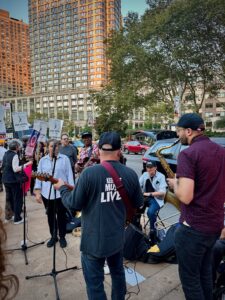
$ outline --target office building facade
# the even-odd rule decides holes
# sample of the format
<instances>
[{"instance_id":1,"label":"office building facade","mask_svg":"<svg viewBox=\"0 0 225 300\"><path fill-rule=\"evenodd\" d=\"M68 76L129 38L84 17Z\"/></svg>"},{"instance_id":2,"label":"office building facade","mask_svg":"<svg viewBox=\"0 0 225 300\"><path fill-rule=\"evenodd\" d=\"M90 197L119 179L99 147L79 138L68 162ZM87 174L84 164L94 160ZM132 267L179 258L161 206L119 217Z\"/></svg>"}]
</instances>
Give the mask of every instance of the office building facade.
<instances>
[{"instance_id":1,"label":"office building facade","mask_svg":"<svg viewBox=\"0 0 225 300\"><path fill-rule=\"evenodd\" d=\"M9 12L0 9L0 99L16 96L27 95L31 93L31 83L30 60L29 35L29 26L22 21L10 17Z\"/></svg>"}]
</instances>

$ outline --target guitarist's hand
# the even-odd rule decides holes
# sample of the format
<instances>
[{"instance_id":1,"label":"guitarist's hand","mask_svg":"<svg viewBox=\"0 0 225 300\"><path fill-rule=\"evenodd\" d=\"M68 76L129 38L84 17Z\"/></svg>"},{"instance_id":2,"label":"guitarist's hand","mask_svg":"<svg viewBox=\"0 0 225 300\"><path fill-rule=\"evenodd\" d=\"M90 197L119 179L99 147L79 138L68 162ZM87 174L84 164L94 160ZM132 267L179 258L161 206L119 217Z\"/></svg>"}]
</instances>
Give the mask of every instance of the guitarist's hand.
<instances>
[{"instance_id":1,"label":"guitarist's hand","mask_svg":"<svg viewBox=\"0 0 225 300\"><path fill-rule=\"evenodd\" d=\"M59 190L60 187L66 184L64 182L62 179L58 179L58 181L55 185L54 183L54 188L57 190Z\"/></svg>"},{"instance_id":2,"label":"guitarist's hand","mask_svg":"<svg viewBox=\"0 0 225 300\"><path fill-rule=\"evenodd\" d=\"M41 191L37 190L35 192L35 197L37 202L41 204L43 203L42 197L40 192Z\"/></svg>"}]
</instances>

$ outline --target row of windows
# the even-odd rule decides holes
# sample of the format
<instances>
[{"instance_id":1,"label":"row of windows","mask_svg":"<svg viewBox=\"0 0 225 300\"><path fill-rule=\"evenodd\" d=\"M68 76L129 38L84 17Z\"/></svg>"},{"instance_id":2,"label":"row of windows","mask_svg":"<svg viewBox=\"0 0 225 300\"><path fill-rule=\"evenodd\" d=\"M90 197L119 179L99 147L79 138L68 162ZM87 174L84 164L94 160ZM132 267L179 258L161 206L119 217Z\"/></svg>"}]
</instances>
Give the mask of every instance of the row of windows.
<instances>
[{"instance_id":1,"label":"row of windows","mask_svg":"<svg viewBox=\"0 0 225 300\"><path fill-rule=\"evenodd\" d=\"M86 82L79 82L75 84L73 83L71 83L59 85L46 86L40 87L35 87L35 92L39 93L39 92L56 91L63 89L65 90L68 89L75 89L81 87L87 87L88 83Z\"/></svg>"},{"instance_id":2,"label":"row of windows","mask_svg":"<svg viewBox=\"0 0 225 300\"><path fill-rule=\"evenodd\" d=\"M89 70L85 69L74 71L64 72L67 70L61 70L61 72L59 68L55 68L53 73L60 73L60 76L64 77L68 77L76 75L86 74L89 72L87 71ZM41 79L44 80L48 78L49 79L53 78L55 74L48 74L50 75L43 75L42 74ZM40 80L40 77L38 76L36 76L36 80ZM59 77L58 74L57 75L56 79L57 78Z\"/></svg>"},{"instance_id":3,"label":"row of windows","mask_svg":"<svg viewBox=\"0 0 225 300\"><path fill-rule=\"evenodd\" d=\"M69 16L68 16L64 18L56 18L51 20L51 26L46 26L48 25L44 22L37 24L36 23L36 19L35 21L34 19L32 25L35 27L30 27L30 32L33 34L37 33L38 28L40 32L40 33L51 31L56 31L59 29L61 29L72 26L79 25L79 19L82 19L82 17L86 16L86 13L82 13L78 16L79 15L73 15L73 18ZM89 16L87 20L88 26L89 27L91 27L94 23L94 21L101 21L105 20L105 16L103 15L98 15L94 16Z\"/></svg>"},{"instance_id":4,"label":"row of windows","mask_svg":"<svg viewBox=\"0 0 225 300\"><path fill-rule=\"evenodd\" d=\"M46 15L44 18L44 14L41 12L39 13L38 18L38 20L36 16L32 15L33 19L32 20L33 30L37 30L39 26L39 28L44 28L47 26L51 26L52 22L55 25L62 23L64 23L66 19L69 21L73 19L73 20L77 21L79 18L78 19L78 14L76 14L76 12L73 13L72 10L68 10L70 11L65 11L65 14L63 13L51 15ZM87 12L88 16L99 15L104 15L105 11L102 9L97 9L93 10L90 10ZM111 12L111 10L108 10L108 16L110 15L109 12L114 13L114 8ZM87 20L83 20L81 24L83 24L87 22ZM88 19L86 18L81 18L81 20L84 19Z\"/></svg>"},{"instance_id":5,"label":"row of windows","mask_svg":"<svg viewBox=\"0 0 225 300\"><path fill-rule=\"evenodd\" d=\"M61 53L65 52L67 48L71 49L74 45L80 47L80 49L85 49L85 48L87 44L86 42L81 42L84 40L86 41L87 39L76 39L78 40L70 41L64 41L59 43L61 44L56 43L55 44L53 39L52 44L50 40L46 42L40 42L38 45L38 42L32 44L34 45L32 47L34 55L39 54L39 52L44 52L46 56L46 51L50 53L51 54L55 51L60 49ZM94 45L99 43L103 44L104 37L102 36L96 36L94 37L90 37L89 40L88 38L90 47L94 47ZM49 49L51 46L52 51L48 51L51 49ZM71 53L71 50L68 50L68 52L70 51Z\"/></svg>"},{"instance_id":6,"label":"row of windows","mask_svg":"<svg viewBox=\"0 0 225 300\"><path fill-rule=\"evenodd\" d=\"M77 58L81 58L83 56L88 57L86 56L91 55L96 54L96 59L97 58L99 58L99 55L97 55L99 53L103 53L105 52L104 49L100 48L96 48L98 49L93 50L78 52L66 54L57 54L56 56L55 52L53 57L53 53L49 52L48 54L44 53L40 55L40 58L36 53L35 58L32 63L32 65L37 64L41 61L41 63L45 63L49 61L50 62L66 60L74 59L78 62ZM19 57L17 58L23 60L23 62L26 62L26 58ZM64 53L65 52L69 49L64 49ZM92 57L94 56L90 56L92 61ZM101 60L102 56L102 54L100 58ZM5 58L7 57L3 57L3 59ZM11 63L10 59L9 62Z\"/></svg>"},{"instance_id":7,"label":"row of windows","mask_svg":"<svg viewBox=\"0 0 225 300\"><path fill-rule=\"evenodd\" d=\"M77 76L79 77L71 78L64 78L60 80L57 79L53 80L48 80L42 81L36 80L35 82L35 86L47 86L64 84L68 83L68 84L72 83L76 83L82 81L87 81L88 79L88 77L86 76ZM96 79L100 78L105 79L105 74L97 74L95 75L89 75L90 79ZM25 86L28 84L24 83L22 84Z\"/></svg>"},{"instance_id":8,"label":"row of windows","mask_svg":"<svg viewBox=\"0 0 225 300\"><path fill-rule=\"evenodd\" d=\"M63 67L61 67L61 71L62 69L65 70L70 71L78 69L82 71L83 70L88 68L88 64L77 64L75 65L70 65ZM52 73L53 71L54 70L49 70L49 72L43 71L40 72L43 74ZM36 69L35 74L39 73L36 71L40 71L40 67L38 66L36 66L35 69ZM60 71L58 75L58 73L54 74L54 77L58 78L60 73ZM58 63L54 66L58 67ZM97 66L99 62L96 62Z\"/></svg>"},{"instance_id":9,"label":"row of windows","mask_svg":"<svg viewBox=\"0 0 225 300\"><path fill-rule=\"evenodd\" d=\"M206 103L205 106L205 108L213 108L214 107L213 103ZM224 103L217 102L215 105L216 105L216 108L224 107Z\"/></svg>"},{"instance_id":10,"label":"row of windows","mask_svg":"<svg viewBox=\"0 0 225 300\"><path fill-rule=\"evenodd\" d=\"M47 33L52 32L60 32L64 30L69 30L74 29L74 31L77 31L78 27L80 31L85 30L89 30L94 28L111 26L111 24L119 26L120 22L120 21L116 19L112 16L107 18L108 22L104 22L104 19L103 15L99 15L98 19L102 19L103 21L100 21L96 22L97 20L92 17L88 18L89 19L73 20L73 21L67 18L65 19L58 20L58 25L55 21L54 23L50 22L37 24L32 24L30 28L30 37L33 37L39 34Z\"/></svg>"},{"instance_id":11,"label":"row of windows","mask_svg":"<svg viewBox=\"0 0 225 300\"><path fill-rule=\"evenodd\" d=\"M74 32L74 35L71 35L71 32L67 32L60 37L56 37L51 35L52 34L47 34L43 36L39 37L40 36L35 36L35 37L31 42L34 46L39 44L39 47L46 46L44 45L58 44L62 47L66 42L74 41L80 38L82 38L88 36L90 37L88 39L90 43L90 40L91 36L96 36L96 38L99 34L100 36L106 34L106 30L104 29L96 29L98 30L94 30L79 32ZM22 44L20 45L25 47L25 46L29 45L28 41L26 44Z\"/></svg>"},{"instance_id":12,"label":"row of windows","mask_svg":"<svg viewBox=\"0 0 225 300\"><path fill-rule=\"evenodd\" d=\"M47 84L48 85L50 85L62 83L65 83L69 82L67 83L73 82L87 80L88 78L88 76L76 76L78 77L70 78L66 78L50 80L45 80L40 82L39 80L36 80L35 85L36 83L36 86L40 84L40 85L44 85L43 86ZM92 79L96 77L96 78L100 78L102 77L98 77L98 75L94 76L91 76Z\"/></svg>"},{"instance_id":13,"label":"row of windows","mask_svg":"<svg viewBox=\"0 0 225 300\"><path fill-rule=\"evenodd\" d=\"M36 79L36 80L40 80L40 78L43 80L49 79L53 79L53 78L57 79L61 77L70 77L75 75L79 75L83 74L84 75L88 73L88 68L87 70L88 65L86 64L82 64L80 67L80 65L76 65L75 64L74 69L77 69L77 71L71 71L72 65L70 69L65 69L65 67L60 69L61 68L56 68L45 71L46 70L41 70L41 76L38 75L38 72L32 73L32 77ZM94 72L102 72L106 69L104 68L97 67L98 66L103 66L104 64L104 62L97 61L99 62L93 63L91 62L89 65L90 66L89 70L91 73ZM68 72L65 71L69 70L68 71ZM95 67L97 68L92 68Z\"/></svg>"}]
</instances>

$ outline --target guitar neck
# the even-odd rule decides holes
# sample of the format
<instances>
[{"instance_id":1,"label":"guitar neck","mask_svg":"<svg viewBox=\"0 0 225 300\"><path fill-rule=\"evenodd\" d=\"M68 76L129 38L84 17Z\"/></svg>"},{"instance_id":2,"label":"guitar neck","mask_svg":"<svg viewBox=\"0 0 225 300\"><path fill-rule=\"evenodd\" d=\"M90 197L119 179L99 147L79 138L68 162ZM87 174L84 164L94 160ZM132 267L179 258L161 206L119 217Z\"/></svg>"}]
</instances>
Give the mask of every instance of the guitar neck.
<instances>
[{"instance_id":1,"label":"guitar neck","mask_svg":"<svg viewBox=\"0 0 225 300\"><path fill-rule=\"evenodd\" d=\"M64 183L64 184L71 192L74 188L75 187L71 185L65 182ZM50 178L52 179L50 181L54 184L58 183L58 179L54 178Z\"/></svg>"},{"instance_id":2,"label":"guitar neck","mask_svg":"<svg viewBox=\"0 0 225 300\"><path fill-rule=\"evenodd\" d=\"M58 179L57 179L46 173L44 173L32 172L32 177L35 178L39 179L41 181L49 181L53 184L54 184L58 183ZM75 187L71 185L65 182L64 183L64 184L71 192L74 188Z\"/></svg>"}]
</instances>

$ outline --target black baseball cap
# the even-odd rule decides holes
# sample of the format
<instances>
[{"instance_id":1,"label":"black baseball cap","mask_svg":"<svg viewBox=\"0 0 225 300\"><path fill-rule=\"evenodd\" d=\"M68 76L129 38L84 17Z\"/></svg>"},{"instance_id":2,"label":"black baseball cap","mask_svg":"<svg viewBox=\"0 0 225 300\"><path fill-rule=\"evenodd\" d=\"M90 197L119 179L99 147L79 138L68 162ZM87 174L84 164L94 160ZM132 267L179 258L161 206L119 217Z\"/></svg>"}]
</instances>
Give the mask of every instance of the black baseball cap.
<instances>
[{"instance_id":1,"label":"black baseball cap","mask_svg":"<svg viewBox=\"0 0 225 300\"><path fill-rule=\"evenodd\" d=\"M99 145L99 148L105 151L112 151L119 150L121 147L121 139L120 135L116 132L114 131L110 131L112 132L105 132L101 134L98 145ZM111 147L109 148L104 148L104 145L111 145Z\"/></svg>"},{"instance_id":2,"label":"black baseball cap","mask_svg":"<svg viewBox=\"0 0 225 300\"><path fill-rule=\"evenodd\" d=\"M186 129L187 128L191 128L189 129L201 131L205 130L204 120L196 113L187 113L182 116L181 117L176 125L177 127L181 127Z\"/></svg>"},{"instance_id":3,"label":"black baseball cap","mask_svg":"<svg viewBox=\"0 0 225 300\"><path fill-rule=\"evenodd\" d=\"M155 161L150 161L146 163L146 168L150 168L157 167L157 165Z\"/></svg>"},{"instance_id":4,"label":"black baseball cap","mask_svg":"<svg viewBox=\"0 0 225 300\"><path fill-rule=\"evenodd\" d=\"M82 140L84 137L91 137L92 139L92 133L87 131L88 132L83 132L81 135Z\"/></svg>"}]
</instances>

